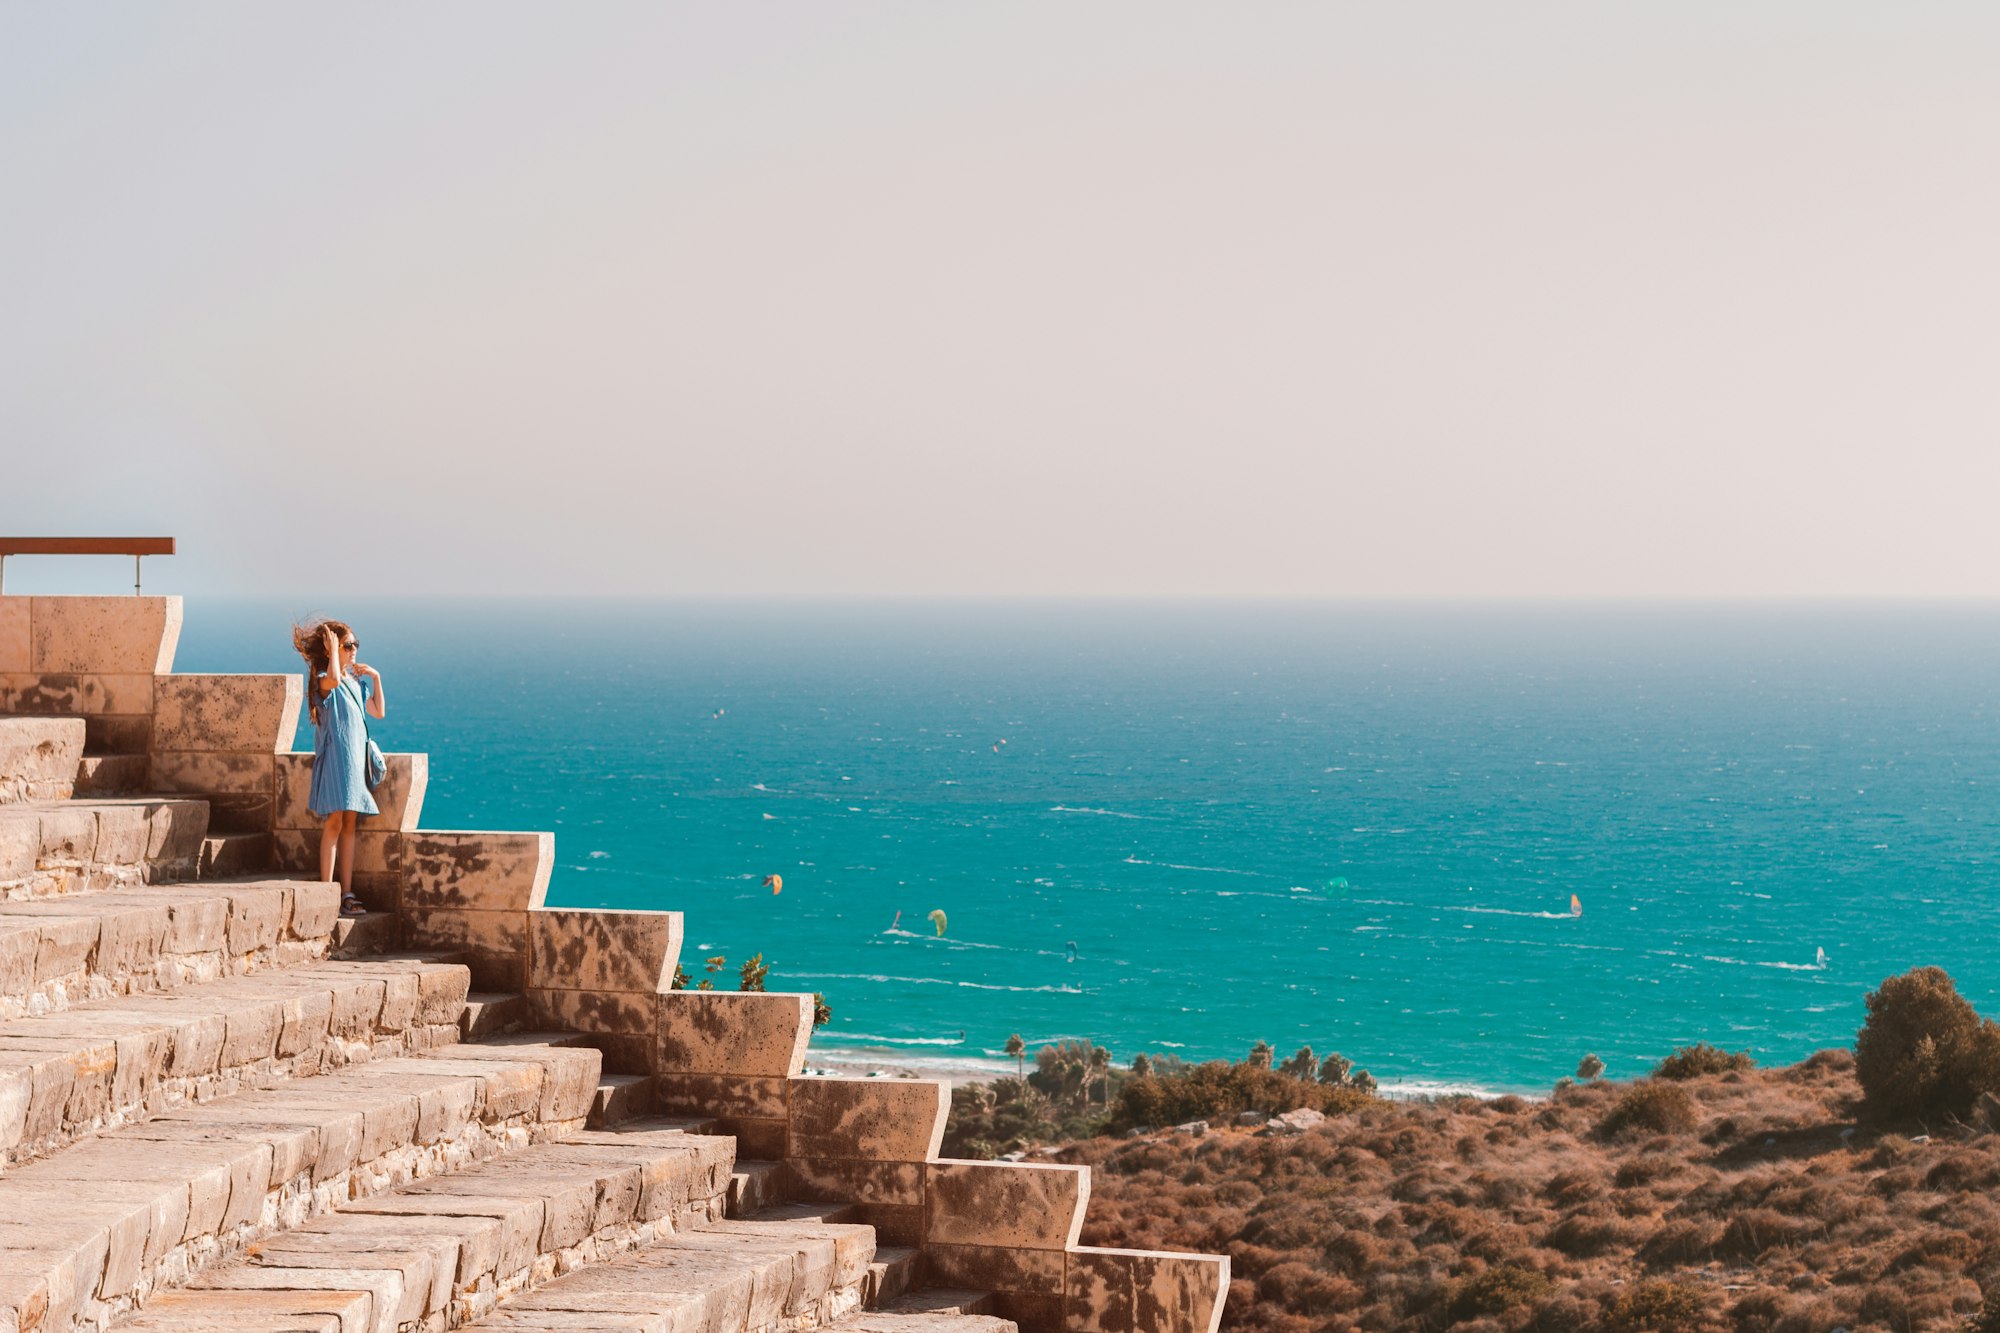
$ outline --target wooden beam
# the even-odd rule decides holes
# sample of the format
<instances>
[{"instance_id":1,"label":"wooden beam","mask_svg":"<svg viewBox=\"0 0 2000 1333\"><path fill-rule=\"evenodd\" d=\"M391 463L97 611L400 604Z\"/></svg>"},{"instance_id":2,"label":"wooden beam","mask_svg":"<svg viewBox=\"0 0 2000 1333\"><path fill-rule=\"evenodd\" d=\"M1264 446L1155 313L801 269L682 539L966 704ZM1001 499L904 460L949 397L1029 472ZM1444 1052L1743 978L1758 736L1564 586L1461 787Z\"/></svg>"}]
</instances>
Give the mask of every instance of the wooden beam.
<instances>
[{"instance_id":1,"label":"wooden beam","mask_svg":"<svg viewBox=\"0 0 2000 1333\"><path fill-rule=\"evenodd\" d=\"M170 555L176 552L176 539L168 537L0 537L0 557L12 555Z\"/></svg>"}]
</instances>

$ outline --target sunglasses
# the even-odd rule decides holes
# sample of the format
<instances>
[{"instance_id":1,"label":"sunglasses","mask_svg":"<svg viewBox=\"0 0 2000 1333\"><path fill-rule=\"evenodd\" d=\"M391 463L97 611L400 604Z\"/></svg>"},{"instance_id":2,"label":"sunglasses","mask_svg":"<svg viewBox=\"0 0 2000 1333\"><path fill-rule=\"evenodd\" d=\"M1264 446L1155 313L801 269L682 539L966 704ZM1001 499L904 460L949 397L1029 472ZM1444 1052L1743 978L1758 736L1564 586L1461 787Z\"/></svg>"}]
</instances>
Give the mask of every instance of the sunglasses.
<instances>
[{"instance_id":1,"label":"sunglasses","mask_svg":"<svg viewBox=\"0 0 2000 1333\"><path fill-rule=\"evenodd\" d=\"M358 650L358 641L351 640L342 643L341 646L344 650L353 651Z\"/></svg>"}]
</instances>

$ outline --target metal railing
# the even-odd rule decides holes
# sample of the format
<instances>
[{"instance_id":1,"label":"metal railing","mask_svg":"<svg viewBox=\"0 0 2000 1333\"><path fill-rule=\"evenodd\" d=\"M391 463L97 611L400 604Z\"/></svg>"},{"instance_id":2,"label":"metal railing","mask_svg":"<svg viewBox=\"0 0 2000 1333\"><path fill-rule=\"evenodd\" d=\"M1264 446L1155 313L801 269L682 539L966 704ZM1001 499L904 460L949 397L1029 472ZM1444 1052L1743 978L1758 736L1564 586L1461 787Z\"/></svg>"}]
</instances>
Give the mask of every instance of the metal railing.
<instances>
[{"instance_id":1,"label":"metal railing","mask_svg":"<svg viewBox=\"0 0 2000 1333\"><path fill-rule=\"evenodd\" d=\"M134 559L135 578L134 594L141 593L141 562L146 555L170 555L176 552L176 539L169 537L0 537L0 594L5 591L5 559L11 555L131 555Z\"/></svg>"}]
</instances>

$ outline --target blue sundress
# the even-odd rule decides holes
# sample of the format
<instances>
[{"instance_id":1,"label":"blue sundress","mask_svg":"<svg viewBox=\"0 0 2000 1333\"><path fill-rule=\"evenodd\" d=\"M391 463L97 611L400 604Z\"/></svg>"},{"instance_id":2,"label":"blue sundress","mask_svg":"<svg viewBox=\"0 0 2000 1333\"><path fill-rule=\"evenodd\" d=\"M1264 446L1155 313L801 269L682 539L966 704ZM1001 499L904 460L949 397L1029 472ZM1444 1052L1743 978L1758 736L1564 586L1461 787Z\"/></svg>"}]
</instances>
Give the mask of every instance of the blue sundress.
<instances>
[{"instance_id":1,"label":"blue sundress","mask_svg":"<svg viewBox=\"0 0 2000 1333\"><path fill-rule=\"evenodd\" d=\"M363 711L374 690L371 679L347 675L321 702L315 729L315 748L308 803L313 815L323 819L336 811L350 810L369 815L380 813L366 783L366 725Z\"/></svg>"}]
</instances>

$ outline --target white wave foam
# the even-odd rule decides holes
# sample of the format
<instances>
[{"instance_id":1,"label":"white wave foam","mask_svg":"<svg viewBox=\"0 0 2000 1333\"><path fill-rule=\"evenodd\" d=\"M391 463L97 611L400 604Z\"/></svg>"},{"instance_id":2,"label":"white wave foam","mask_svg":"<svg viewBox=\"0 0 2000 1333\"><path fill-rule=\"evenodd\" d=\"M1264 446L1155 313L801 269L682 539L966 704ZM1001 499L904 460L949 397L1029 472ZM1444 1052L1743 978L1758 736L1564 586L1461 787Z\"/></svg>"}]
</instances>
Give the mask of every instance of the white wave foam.
<instances>
[{"instance_id":1,"label":"white wave foam","mask_svg":"<svg viewBox=\"0 0 2000 1333\"><path fill-rule=\"evenodd\" d=\"M1075 986L1017 986L939 978L913 977L888 974L860 974L809 972L787 972L789 978L850 980L882 984L938 985L987 991L1017 993L1080 994L1088 993Z\"/></svg>"},{"instance_id":2,"label":"white wave foam","mask_svg":"<svg viewBox=\"0 0 2000 1333\"><path fill-rule=\"evenodd\" d=\"M1175 863L1163 863L1140 859L1134 856L1127 856L1124 863L1151 867L1262 878L1274 877L1258 871Z\"/></svg>"},{"instance_id":3,"label":"white wave foam","mask_svg":"<svg viewBox=\"0 0 2000 1333\"><path fill-rule=\"evenodd\" d=\"M1051 813L1075 813L1099 815L1134 820L1145 820L1146 816L1100 808L1082 807L1070 807L1060 804L1050 808Z\"/></svg>"}]
</instances>

